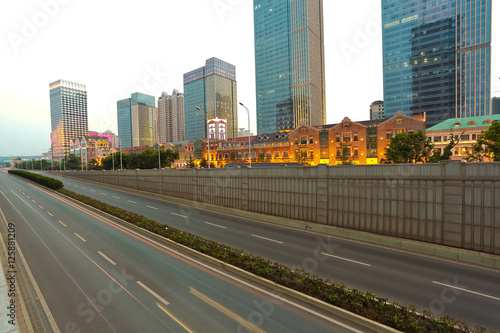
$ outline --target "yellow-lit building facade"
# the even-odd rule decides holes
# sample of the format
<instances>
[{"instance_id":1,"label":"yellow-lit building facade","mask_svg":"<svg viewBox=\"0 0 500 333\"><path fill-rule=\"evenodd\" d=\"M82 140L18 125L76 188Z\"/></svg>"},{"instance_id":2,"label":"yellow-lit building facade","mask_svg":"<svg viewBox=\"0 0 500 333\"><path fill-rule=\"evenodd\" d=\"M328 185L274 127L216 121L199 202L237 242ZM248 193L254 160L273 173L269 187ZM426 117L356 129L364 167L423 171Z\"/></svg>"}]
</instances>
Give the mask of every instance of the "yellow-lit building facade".
<instances>
[{"instance_id":1,"label":"yellow-lit building facade","mask_svg":"<svg viewBox=\"0 0 500 333\"><path fill-rule=\"evenodd\" d=\"M392 137L400 133L415 133L419 131L425 132L425 120L408 116L399 110L391 119L386 119L355 122L346 117L340 123L332 125L314 126L303 124L291 131L259 135L252 137L250 151L251 163L298 163L312 166L322 164L336 165L343 164L378 164L385 156L385 149L389 144ZM225 141L217 140L210 140L210 158L212 167L223 167L230 163L249 164L249 157L248 136ZM197 167L203 158L208 159L207 141L203 137L193 141L186 141L179 149L179 161L175 165L183 168L191 159Z\"/></svg>"}]
</instances>

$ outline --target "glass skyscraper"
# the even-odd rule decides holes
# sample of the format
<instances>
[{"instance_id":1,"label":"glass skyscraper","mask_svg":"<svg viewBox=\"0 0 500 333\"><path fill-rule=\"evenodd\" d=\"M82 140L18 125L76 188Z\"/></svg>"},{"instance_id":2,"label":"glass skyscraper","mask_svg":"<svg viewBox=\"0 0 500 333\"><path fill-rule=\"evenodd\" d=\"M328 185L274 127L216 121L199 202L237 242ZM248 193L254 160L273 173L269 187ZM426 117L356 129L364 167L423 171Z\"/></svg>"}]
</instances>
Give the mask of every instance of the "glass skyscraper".
<instances>
[{"instance_id":1,"label":"glass skyscraper","mask_svg":"<svg viewBox=\"0 0 500 333\"><path fill-rule=\"evenodd\" d=\"M384 99L385 114L386 118L392 117L399 110L415 115L426 115L427 125L432 126L448 118L477 116L489 114L491 64L491 0L382 0Z\"/></svg>"},{"instance_id":2,"label":"glass skyscraper","mask_svg":"<svg viewBox=\"0 0 500 333\"><path fill-rule=\"evenodd\" d=\"M59 80L49 84L50 94L51 130L51 142L52 156L57 159L69 155L71 140L88 135L87 91L85 85L65 80Z\"/></svg>"},{"instance_id":3,"label":"glass skyscraper","mask_svg":"<svg viewBox=\"0 0 500 333\"><path fill-rule=\"evenodd\" d=\"M234 138L238 137L237 94L237 88L235 66L216 58L207 59L205 66L184 74L184 98L185 140L193 140L199 137L207 138L207 124L208 119L219 118L227 121L227 127L226 138ZM208 118L205 116L204 112L208 113ZM203 112L196 109L198 106Z\"/></svg>"},{"instance_id":4,"label":"glass skyscraper","mask_svg":"<svg viewBox=\"0 0 500 333\"><path fill-rule=\"evenodd\" d=\"M152 144L151 139L151 131L156 132L156 130L150 128L157 121L156 106L156 102L155 97L137 92L132 94L131 97L117 102L118 133L122 148L126 148L136 146ZM156 137L156 134L154 134L153 142Z\"/></svg>"},{"instance_id":5,"label":"glass skyscraper","mask_svg":"<svg viewBox=\"0 0 500 333\"><path fill-rule=\"evenodd\" d=\"M304 122L310 125L324 125L326 120L324 51L323 22L323 0L254 0L255 61L256 71L257 134L271 133L293 129Z\"/></svg>"}]
</instances>

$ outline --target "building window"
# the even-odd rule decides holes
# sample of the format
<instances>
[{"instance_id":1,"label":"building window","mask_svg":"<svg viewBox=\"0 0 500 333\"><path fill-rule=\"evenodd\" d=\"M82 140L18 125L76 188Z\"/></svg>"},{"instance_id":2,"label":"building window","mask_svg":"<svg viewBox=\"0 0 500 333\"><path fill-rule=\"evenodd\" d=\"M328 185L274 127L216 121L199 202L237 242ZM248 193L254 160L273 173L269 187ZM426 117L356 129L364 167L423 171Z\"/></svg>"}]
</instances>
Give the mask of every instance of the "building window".
<instances>
[{"instance_id":1,"label":"building window","mask_svg":"<svg viewBox=\"0 0 500 333\"><path fill-rule=\"evenodd\" d=\"M396 135L404 133L404 129L395 129L394 132L395 137Z\"/></svg>"},{"instance_id":2,"label":"building window","mask_svg":"<svg viewBox=\"0 0 500 333\"><path fill-rule=\"evenodd\" d=\"M402 119L397 119L397 124L401 124L402 123Z\"/></svg>"},{"instance_id":3,"label":"building window","mask_svg":"<svg viewBox=\"0 0 500 333\"><path fill-rule=\"evenodd\" d=\"M343 142L350 142L351 140L351 134L349 133L343 133Z\"/></svg>"},{"instance_id":4,"label":"building window","mask_svg":"<svg viewBox=\"0 0 500 333\"><path fill-rule=\"evenodd\" d=\"M314 142L313 136L309 136L309 144L313 144Z\"/></svg>"},{"instance_id":5,"label":"building window","mask_svg":"<svg viewBox=\"0 0 500 333\"><path fill-rule=\"evenodd\" d=\"M466 135L462 135L462 141L469 141L469 136L467 133Z\"/></svg>"},{"instance_id":6,"label":"building window","mask_svg":"<svg viewBox=\"0 0 500 333\"><path fill-rule=\"evenodd\" d=\"M340 142L340 134L336 134L336 142Z\"/></svg>"},{"instance_id":7,"label":"building window","mask_svg":"<svg viewBox=\"0 0 500 333\"><path fill-rule=\"evenodd\" d=\"M283 154L283 158L288 158L289 156L288 155L288 151L284 151Z\"/></svg>"},{"instance_id":8,"label":"building window","mask_svg":"<svg viewBox=\"0 0 500 333\"><path fill-rule=\"evenodd\" d=\"M275 158L279 158L280 156L280 152L279 151L275 151Z\"/></svg>"},{"instance_id":9,"label":"building window","mask_svg":"<svg viewBox=\"0 0 500 333\"><path fill-rule=\"evenodd\" d=\"M354 157L358 157L358 153L359 151L358 147L355 146L353 150L353 153Z\"/></svg>"},{"instance_id":10,"label":"building window","mask_svg":"<svg viewBox=\"0 0 500 333\"><path fill-rule=\"evenodd\" d=\"M435 136L434 138L434 142L441 142L441 136Z\"/></svg>"},{"instance_id":11,"label":"building window","mask_svg":"<svg viewBox=\"0 0 500 333\"><path fill-rule=\"evenodd\" d=\"M307 137L301 137L301 144L303 145L307 144Z\"/></svg>"},{"instance_id":12,"label":"building window","mask_svg":"<svg viewBox=\"0 0 500 333\"><path fill-rule=\"evenodd\" d=\"M473 141L477 140L477 134L472 134L472 139Z\"/></svg>"},{"instance_id":13,"label":"building window","mask_svg":"<svg viewBox=\"0 0 500 333\"><path fill-rule=\"evenodd\" d=\"M392 132L391 130L387 130L386 133L386 139L391 139L392 137Z\"/></svg>"},{"instance_id":14,"label":"building window","mask_svg":"<svg viewBox=\"0 0 500 333\"><path fill-rule=\"evenodd\" d=\"M358 141L358 132L354 132L353 135L353 141Z\"/></svg>"}]
</instances>

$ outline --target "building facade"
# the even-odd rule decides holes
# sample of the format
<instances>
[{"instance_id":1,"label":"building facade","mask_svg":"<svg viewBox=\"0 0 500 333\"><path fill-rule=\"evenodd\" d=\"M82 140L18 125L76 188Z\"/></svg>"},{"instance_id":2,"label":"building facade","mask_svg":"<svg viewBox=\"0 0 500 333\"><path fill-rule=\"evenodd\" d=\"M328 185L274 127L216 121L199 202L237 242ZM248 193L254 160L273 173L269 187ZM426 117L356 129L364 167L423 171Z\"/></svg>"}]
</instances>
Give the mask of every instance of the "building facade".
<instances>
[{"instance_id":1,"label":"building facade","mask_svg":"<svg viewBox=\"0 0 500 333\"><path fill-rule=\"evenodd\" d=\"M495 97L493 98L492 99L492 114L496 115L499 114L500 114L500 97Z\"/></svg>"},{"instance_id":2,"label":"building facade","mask_svg":"<svg viewBox=\"0 0 500 333\"><path fill-rule=\"evenodd\" d=\"M416 133L420 131L425 132L425 122L419 117L407 116L400 110L392 118L366 121L355 122L346 117L339 124L316 126L312 126L305 123L291 131L270 133L258 135L252 138L250 148L248 144L248 138L241 138L229 140L210 140L210 160L215 167L222 167L230 163L248 163L250 155L253 163L273 163L315 165L322 164L336 165L348 163L355 164L379 164L385 157L385 149L390 143L392 137L400 133ZM180 150L178 167L187 165L187 161L191 159L197 166L202 158L207 158L207 139L201 138L186 143L184 148Z\"/></svg>"},{"instance_id":3,"label":"building facade","mask_svg":"<svg viewBox=\"0 0 500 333\"><path fill-rule=\"evenodd\" d=\"M124 99L117 102L118 134L120 138L122 148L125 148L142 145L141 143L148 145L156 143L156 127L157 119L156 102L155 97L137 92L132 94L130 98Z\"/></svg>"},{"instance_id":4,"label":"building facade","mask_svg":"<svg viewBox=\"0 0 500 333\"><path fill-rule=\"evenodd\" d=\"M450 118L485 115L489 114L491 63L491 0L457 0L435 1L392 0L382 2L384 97L386 117L392 117L399 109L410 115L425 115L429 127Z\"/></svg>"},{"instance_id":5,"label":"building facade","mask_svg":"<svg viewBox=\"0 0 500 333\"><path fill-rule=\"evenodd\" d=\"M468 156L470 149L477 141L482 132L488 130L492 123L495 122L500 121L500 114L494 115L471 117L449 119L441 123L427 129L426 134L434 145L435 150L443 153L445 147L450 143L452 136L458 144L452 150L452 160L463 160Z\"/></svg>"},{"instance_id":6,"label":"building facade","mask_svg":"<svg viewBox=\"0 0 500 333\"><path fill-rule=\"evenodd\" d=\"M166 142L183 141L185 137L184 102L184 95L177 90L173 90L171 95L165 92L158 98L158 122L159 142Z\"/></svg>"},{"instance_id":7,"label":"building facade","mask_svg":"<svg viewBox=\"0 0 500 333\"><path fill-rule=\"evenodd\" d=\"M59 80L49 84L50 94L51 130L51 147L53 159L59 159L70 154L70 142L76 138L84 136L88 134L87 92L85 85L65 80Z\"/></svg>"},{"instance_id":8,"label":"building facade","mask_svg":"<svg viewBox=\"0 0 500 333\"><path fill-rule=\"evenodd\" d=\"M260 134L291 130L303 123L314 125L321 125L326 124L325 77L323 14L323 0L303 0L299 1L285 0L254 0L255 63L256 81L257 133Z\"/></svg>"},{"instance_id":9,"label":"building facade","mask_svg":"<svg viewBox=\"0 0 500 333\"><path fill-rule=\"evenodd\" d=\"M384 102L382 101L374 101L370 106L370 120L384 119L385 118L384 107Z\"/></svg>"},{"instance_id":10,"label":"building facade","mask_svg":"<svg viewBox=\"0 0 500 333\"><path fill-rule=\"evenodd\" d=\"M225 119L227 123L227 138L233 138L238 137L238 125L237 88L235 66L216 58L207 59L205 66L184 74L184 102L185 124L185 139L189 140L193 140L199 137L207 137L207 123L208 119L215 118Z\"/></svg>"}]
</instances>

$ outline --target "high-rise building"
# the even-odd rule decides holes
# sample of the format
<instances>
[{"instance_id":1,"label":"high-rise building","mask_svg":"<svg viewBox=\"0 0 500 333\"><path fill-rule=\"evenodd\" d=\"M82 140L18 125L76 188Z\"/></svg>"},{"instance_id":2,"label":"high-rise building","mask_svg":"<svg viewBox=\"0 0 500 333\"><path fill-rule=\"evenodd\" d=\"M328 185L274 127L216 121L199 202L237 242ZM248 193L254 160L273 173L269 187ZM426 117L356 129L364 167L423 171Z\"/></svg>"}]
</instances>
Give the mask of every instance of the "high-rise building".
<instances>
[{"instance_id":1,"label":"high-rise building","mask_svg":"<svg viewBox=\"0 0 500 333\"><path fill-rule=\"evenodd\" d=\"M382 101L374 101L370 106L370 120L374 120L383 119L385 118L384 113L384 102Z\"/></svg>"},{"instance_id":2,"label":"high-rise building","mask_svg":"<svg viewBox=\"0 0 500 333\"><path fill-rule=\"evenodd\" d=\"M159 142L165 143L170 142L183 141L185 137L184 110L184 95L175 89L171 95L165 92L158 98L158 104Z\"/></svg>"},{"instance_id":3,"label":"high-rise building","mask_svg":"<svg viewBox=\"0 0 500 333\"><path fill-rule=\"evenodd\" d=\"M198 137L207 137L207 123L208 119L217 118L223 119L227 121L226 134L226 138L238 138L237 93L235 66L216 58L207 59L205 66L184 74L184 103L185 125L185 140L192 140ZM199 107L201 111L196 108Z\"/></svg>"},{"instance_id":4,"label":"high-rise building","mask_svg":"<svg viewBox=\"0 0 500 333\"><path fill-rule=\"evenodd\" d=\"M492 114L500 114L500 97L493 97L492 100Z\"/></svg>"},{"instance_id":5,"label":"high-rise building","mask_svg":"<svg viewBox=\"0 0 500 333\"><path fill-rule=\"evenodd\" d=\"M118 134L120 138L122 148L126 148L135 146L154 145L156 141L157 114L155 97L137 92L132 94L130 98L124 99L117 102Z\"/></svg>"},{"instance_id":6,"label":"high-rise building","mask_svg":"<svg viewBox=\"0 0 500 333\"><path fill-rule=\"evenodd\" d=\"M476 116L490 114L491 36L491 0L443 0L437 1L391 0L382 2L383 56L384 90L385 116L392 117L399 109L410 115L425 115L428 127L450 118Z\"/></svg>"},{"instance_id":7,"label":"high-rise building","mask_svg":"<svg viewBox=\"0 0 500 333\"><path fill-rule=\"evenodd\" d=\"M293 129L303 123L310 125L324 125L326 120L324 43L323 20L323 0L254 0L255 63L256 78L257 134L271 133Z\"/></svg>"},{"instance_id":8,"label":"high-rise building","mask_svg":"<svg viewBox=\"0 0 500 333\"><path fill-rule=\"evenodd\" d=\"M51 145L53 157L57 159L69 155L71 141L77 138L88 134L87 92L86 85L64 80L59 80L49 84L50 94L51 128Z\"/></svg>"}]
</instances>

